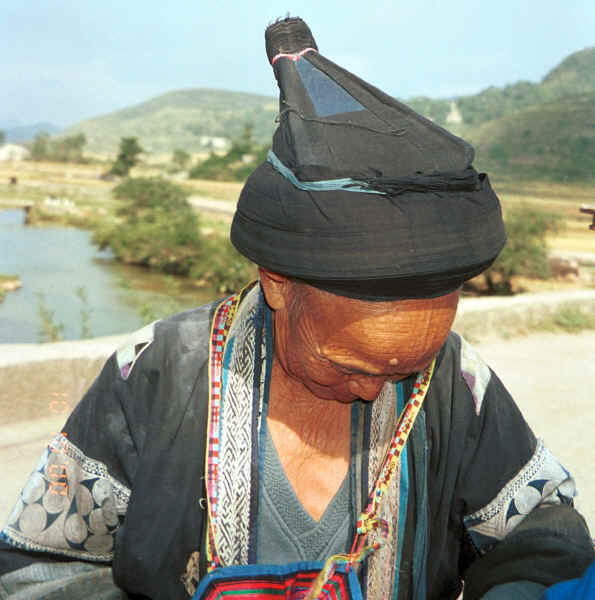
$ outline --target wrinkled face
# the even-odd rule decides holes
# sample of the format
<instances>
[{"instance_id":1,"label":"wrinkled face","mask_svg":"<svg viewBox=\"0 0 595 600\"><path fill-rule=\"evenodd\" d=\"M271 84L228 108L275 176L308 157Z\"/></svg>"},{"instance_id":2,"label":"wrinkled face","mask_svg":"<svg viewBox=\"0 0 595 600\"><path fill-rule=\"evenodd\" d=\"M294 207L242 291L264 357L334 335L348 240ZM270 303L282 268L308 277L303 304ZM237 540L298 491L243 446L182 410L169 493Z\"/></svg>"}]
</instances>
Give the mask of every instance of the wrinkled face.
<instances>
[{"instance_id":1,"label":"wrinkled face","mask_svg":"<svg viewBox=\"0 0 595 600\"><path fill-rule=\"evenodd\" d=\"M291 283L293 296L285 307L275 311L275 356L288 376L298 381L318 398L348 402L358 399L371 400L375 399L386 381L397 381L425 368L439 351L445 341L455 316L459 292L432 299L408 300L389 302L366 302L338 296L304 285Z\"/></svg>"}]
</instances>

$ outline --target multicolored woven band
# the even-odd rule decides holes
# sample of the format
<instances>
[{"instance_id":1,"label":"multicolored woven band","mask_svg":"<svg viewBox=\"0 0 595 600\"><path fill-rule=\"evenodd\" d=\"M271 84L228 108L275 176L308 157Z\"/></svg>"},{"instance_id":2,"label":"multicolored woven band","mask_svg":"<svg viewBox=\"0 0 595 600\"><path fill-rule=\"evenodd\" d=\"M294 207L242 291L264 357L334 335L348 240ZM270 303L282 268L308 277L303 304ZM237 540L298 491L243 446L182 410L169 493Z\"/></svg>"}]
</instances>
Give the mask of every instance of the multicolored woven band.
<instances>
[{"instance_id":1,"label":"multicolored woven band","mask_svg":"<svg viewBox=\"0 0 595 600\"><path fill-rule=\"evenodd\" d=\"M393 436L368 498L368 504L357 521L356 533L350 553L331 556L313 581L309 589L299 596L305 600L314 600L325 594L338 571L349 573L351 566L364 560L381 546L390 534L390 526L385 520L378 518L377 514L384 495L399 468L400 458L428 390L435 366L435 359L425 370L417 375L411 395L398 418ZM209 364L210 400L207 455L206 459L208 516L209 521L206 554L208 570L212 572L222 567L215 544L214 518L217 514L217 488L216 483L218 478L220 411L222 399L222 374L226 340L243 294L242 291L222 302L216 310L212 325ZM366 544L368 535L373 532L380 534L372 544ZM230 582L229 594L239 593L238 587Z\"/></svg>"},{"instance_id":2,"label":"multicolored woven band","mask_svg":"<svg viewBox=\"0 0 595 600\"><path fill-rule=\"evenodd\" d=\"M280 566L258 565L235 566L219 569L211 574L202 582L194 597L203 600L219 600L226 598L237 600L304 600L320 570L320 564L306 562ZM326 600L362 600L359 584L353 570L349 574L342 568L334 573L324 587L322 597Z\"/></svg>"},{"instance_id":3,"label":"multicolored woven band","mask_svg":"<svg viewBox=\"0 0 595 600\"><path fill-rule=\"evenodd\" d=\"M218 557L215 547L215 539L213 529L218 506L217 501L217 487L219 455L220 406L222 399L222 381L223 359L226 339L242 295L242 291L222 302L215 312L211 330L209 366L210 398L210 406L207 429L206 480L206 486L208 510L208 532L206 548L207 558L207 564L210 570L220 566Z\"/></svg>"},{"instance_id":4,"label":"multicolored woven band","mask_svg":"<svg viewBox=\"0 0 595 600\"><path fill-rule=\"evenodd\" d=\"M395 433L368 499L368 505L359 518L357 524L357 535L364 535L383 525L376 520L376 514L384 493L388 488L398 468L400 456L410 433L427 392L435 366L435 358L427 368L418 374L413 389L412 393L397 422Z\"/></svg>"},{"instance_id":5,"label":"multicolored woven band","mask_svg":"<svg viewBox=\"0 0 595 600\"><path fill-rule=\"evenodd\" d=\"M412 393L397 422L394 435L369 497L367 506L358 519L356 533L349 556L341 553L330 557L314 582L304 600L315 600L321 597L326 584L334 574L338 566L347 563L347 572L351 565L361 562L380 547L390 534L390 526L385 520L377 518L377 512L385 492L389 487L398 469L399 460L429 387L435 364L435 358L430 365L417 376ZM373 531L380 531L380 540L366 546L367 535Z\"/></svg>"}]
</instances>

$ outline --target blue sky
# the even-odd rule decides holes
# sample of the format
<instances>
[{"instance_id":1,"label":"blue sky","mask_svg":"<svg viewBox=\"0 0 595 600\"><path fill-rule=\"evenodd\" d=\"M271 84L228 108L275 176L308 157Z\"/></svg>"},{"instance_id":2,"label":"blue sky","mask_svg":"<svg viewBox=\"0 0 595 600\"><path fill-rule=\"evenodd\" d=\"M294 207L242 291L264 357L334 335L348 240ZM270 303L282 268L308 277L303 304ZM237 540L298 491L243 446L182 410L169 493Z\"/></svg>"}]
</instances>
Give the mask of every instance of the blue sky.
<instances>
[{"instance_id":1,"label":"blue sky","mask_svg":"<svg viewBox=\"0 0 595 600\"><path fill-rule=\"evenodd\" d=\"M276 95L276 86L264 52L263 30L270 21L289 12L307 20L323 54L394 96L405 98L417 95L439 97L475 93L490 85L503 85L522 79L538 81L569 53L595 44L595 0L450 0L371 1L333 0L283 4L278 1L182 0L29 0L13 2L4 1L0 16L0 74L0 125L46 121L65 125L122 108L175 89L206 87Z\"/></svg>"}]
</instances>

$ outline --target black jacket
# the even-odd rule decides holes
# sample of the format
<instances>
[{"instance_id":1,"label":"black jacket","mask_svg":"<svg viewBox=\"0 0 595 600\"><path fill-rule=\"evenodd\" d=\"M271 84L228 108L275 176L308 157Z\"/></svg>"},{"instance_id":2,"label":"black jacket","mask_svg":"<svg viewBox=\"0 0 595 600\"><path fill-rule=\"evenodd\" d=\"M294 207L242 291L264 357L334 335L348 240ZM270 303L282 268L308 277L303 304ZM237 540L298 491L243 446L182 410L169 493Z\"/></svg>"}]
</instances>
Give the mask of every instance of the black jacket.
<instances>
[{"instance_id":1,"label":"black jacket","mask_svg":"<svg viewBox=\"0 0 595 600\"><path fill-rule=\"evenodd\" d=\"M54 441L37 470L46 481L42 496L33 502L42 506L52 490L48 463L62 460L74 472L64 474L71 489L61 512L48 513L44 531L32 533L22 512L30 507L25 501L4 530L0 544L0 588L19 570L42 561L55 566L71 560L111 565L116 586L102 598L131 597L174 600L189 598L183 579L191 555L201 548L203 481L207 403L208 343L214 305L209 305L157 322L148 338L136 340L133 362L123 368L114 353L63 428L69 445ZM519 476L533 464L539 446L501 381L484 366L473 374L461 361L463 341L451 333L439 356L430 389L407 446L411 484L402 556L399 568L399 600L414 598L456 598L465 577L465 598L480 598L489 588L508 581L529 580L547 584L580 575L595 556L585 523L561 492L554 502L532 510L502 540L484 535L481 529L495 509L494 500L500 493L509 514L513 494L528 478ZM69 538L66 520L78 511L76 536ZM94 492L105 488L106 480L112 486L112 498ZM64 598L76 598L76 582ZM93 571L86 571L80 577L80 583ZM90 490L76 494L76 486ZM89 515L99 515L99 525Z\"/></svg>"}]
</instances>

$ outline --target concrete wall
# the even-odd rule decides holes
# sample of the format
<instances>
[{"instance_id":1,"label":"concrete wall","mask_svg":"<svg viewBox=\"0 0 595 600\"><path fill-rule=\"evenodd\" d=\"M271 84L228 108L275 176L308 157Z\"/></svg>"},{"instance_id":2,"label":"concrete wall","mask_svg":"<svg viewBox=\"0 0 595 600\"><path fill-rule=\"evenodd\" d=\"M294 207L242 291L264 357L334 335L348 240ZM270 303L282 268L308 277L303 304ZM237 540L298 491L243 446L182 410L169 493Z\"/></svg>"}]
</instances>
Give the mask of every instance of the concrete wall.
<instances>
[{"instance_id":1,"label":"concrete wall","mask_svg":"<svg viewBox=\"0 0 595 600\"><path fill-rule=\"evenodd\" d=\"M39 344L0 344L0 414L4 425L11 423L54 416L61 413L67 415L74 407L99 372L107 357L126 339L127 335L88 340Z\"/></svg>"},{"instance_id":2,"label":"concrete wall","mask_svg":"<svg viewBox=\"0 0 595 600\"><path fill-rule=\"evenodd\" d=\"M595 377L595 332L585 332L577 336L544 334L478 346L480 353L503 379L536 432L576 476L581 492L578 505L595 531L595 476L592 468L593 432L595 414L592 409L592 382ZM51 437L57 433L110 354L126 339L127 335L92 340L41 344L0 344L0 462L2 466L3 484L0 494L0 526L11 509L26 479ZM561 304L570 304L595 311L595 290L567 294L545 294L507 298L466 299L462 301L454 328L485 339L487 333L502 327L518 327L519 323L553 311Z\"/></svg>"},{"instance_id":3,"label":"concrete wall","mask_svg":"<svg viewBox=\"0 0 595 600\"><path fill-rule=\"evenodd\" d=\"M86 340L39 344L0 344L0 414L5 423L30 420L55 414L58 399L63 407L65 401L71 410L97 375L106 358L126 339L126 335ZM511 333L518 332L535 323L561 306L571 306L595 313L595 290L579 290L571 292L517 295L513 297L475 298L466 298L461 301L453 329L460 332L473 342L497 335L501 331Z\"/></svg>"}]
</instances>

